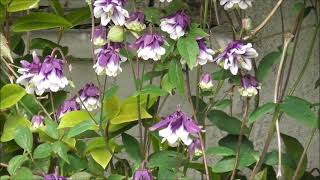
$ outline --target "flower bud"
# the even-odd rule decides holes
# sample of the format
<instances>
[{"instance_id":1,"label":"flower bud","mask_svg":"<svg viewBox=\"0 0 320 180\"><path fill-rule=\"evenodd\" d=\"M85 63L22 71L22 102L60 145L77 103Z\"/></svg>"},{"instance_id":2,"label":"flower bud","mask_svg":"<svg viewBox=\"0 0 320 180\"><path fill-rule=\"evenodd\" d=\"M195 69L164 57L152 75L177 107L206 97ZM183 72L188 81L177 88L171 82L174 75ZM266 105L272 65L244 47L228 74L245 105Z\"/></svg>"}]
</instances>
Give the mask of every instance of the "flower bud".
<instances>
[{"instance_id":1,"label":"flower bud","mask_svg":"<svg viewBox=\"0 0 320 180\"><path fill-rule=\"evenodd\" d=\"M241 96L249 97L254 96L258 93L258 89L260 89L261 88L259 83L254 76L250 75L251 74L247 74L241 77L241 86L239 88L239 92Z\"/></svg>"},{"instance_id":2,"label":"flower bud","mask_svg":"<svg viewBox=\"0 0 320 180\"><path fill-rule=\"evenodd\" d=\"M106 44L107 43L106 34L106 27L99 25L100 26L96 26L94 29L92 40L94 45L98 46L102 46Z\"/></svg>"},{"instance_id":3,"label":"flower bud","mask_svg":"<svg viewBox=\"0 0 320 180\"><path fill-rule=\"evenodd\" d=\"M212 88L213 86L212 78L210 74L209 73L205 73L201 76L200 80L199 85L202 90L207 90Z\"/></svg>"},{"instance_id":4,"label":"flower bud","mask_svg":"<svg viewBox=\"0 0 320 180\"><path fill-rule=\"evenodd\" d=\"M251 18L243 18L242 21L242 27L245 31L249 31L252 30L252 22Z\"/></svg>"},{"instance_id":5,"label":"flower bud","mask_svg":"<svg viewBox=\"0 0 320 180\"><path fill-rule=\"evenodd\" d=\"M40 115L35 115L34 117L33 115L32 122L32 127L34 128L38 128L42 126L44 126L43 121L44 121L44 117Z\"/></svg>"},{"instance_id":6,"label":"flower bud","mask_svg":"<svg viewBox=\"0 0 320 180\"><path fill-rule=\"evenodd\" d=\"M112 28L109 30L107 38L111 41L114 42L122 42L124 39L124 31L123 27L119 26L115 25L117 26L110 27Z\"/></svg>"},{"instance_id":7,"label":"flower bud","mask_svg":"<svg viewBox=\"0 0 320 180\"><path fill-rule=\"evenodd\" d=\"M138 170L134 173L133 178L133 180L153 180L153 178L150 172L146 169L141 169L143 170Z\"/></svg>"}]
</instances>

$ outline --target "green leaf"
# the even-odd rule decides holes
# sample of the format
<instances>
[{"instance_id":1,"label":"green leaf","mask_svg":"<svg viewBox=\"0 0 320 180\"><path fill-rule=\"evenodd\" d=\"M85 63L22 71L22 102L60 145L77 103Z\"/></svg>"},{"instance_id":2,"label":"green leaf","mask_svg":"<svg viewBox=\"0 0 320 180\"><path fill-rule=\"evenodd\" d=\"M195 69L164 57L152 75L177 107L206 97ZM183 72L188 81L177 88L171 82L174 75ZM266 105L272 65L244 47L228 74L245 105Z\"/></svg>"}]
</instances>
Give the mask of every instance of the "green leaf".
<instances>
[{"instance_id":1,"label":"green leaf","mask_svg":"<svg viewBox=\"0 0 320 180\"><path fill-rule=\"evenodd\" d=\"M191 69L195 66L197 57L199 53L199 47L197 42L195 38L187 36L188 37L183 37L178 40L177 44L177 48L182 58L186 61L189 68Z\"/></svg>"},{"instance_id":2,"label":"green leaf","mask_svg":"<svg viewBox=\"0 0 320 180\"><path fill-rule=\"evenodd\" d=\"M22 164L28 160L28 157L25 155L18 155L16 156L11 159L10 160L8 164L7 170L11 176L12 175L16 173L14 172L18 171L16 170L20 168Z\"/></svg>"},{"instance_id":3,"label":"green leaf","mask_svg":"<svg viewBox=\"0 0 320 180\"><path fill-rule=\"evenodd\" d=\"M221 146L218 146L214 147L209 147L207 150L207 154L210 155L226 156L230 156L235 155L235 151L232 149L225 147Z\"/></svg>"},{"instance_id":4,"label":"green leaf","mask_svg":"<svg viewBox=\"0 0 320 180\"><path fill-rule=\"evenodd\" d=\"M95 177L91 174L86 172L76 172L78 173L74 173L70 178L70 179L77 180L87 180L92 179Z\"/></svg>"},{"instance_id":5,"label":"green leaf","mask_svg":"<svg viewBox=\"0 0 320 180\"><path fill-rule=\"evenodd\" d=\"M129 157L130 157L134 160L136 164L139 164L141 162L142 158L140 148L139 142L133 137L128 134L124 133L122 135L122 141L125 149Z\"/></svg>"},{"instance_id":6,"label":"green leaf","mask_svg":"<svg viewBox=\"0 0 320 180\"><path fill-rule=\"evenodd\" d=\"M34 8L37 8L38 6L38 4L40 0L12 0L9 5L7 9L8 12L14 12L26 10Z\"/></svg>"},{"instance_id":7,"label":"green leaf","mask_svg":"<svg viewBox=\"0 0 320 180\"><path fill-rule=\"evenodd\" d=\"M124 180L126 177L122 175L116 174L112 174L106 179L111 180Z\"/></svg>"},{"instance_id":8,"label":"green leaf","mask_svg":"<svg viewBox=\"0 0 320 180\"><path fill-rule=\"evenodd\" d=\"M167 92L159 87L157 86L151 85L147 85L149 86L142 87L144 88L139 91L135 92L133 96L143 95L147 94L157 96L163 96L167 95Z\"/></svg>"},{"instance_id":9,"label":"green leaf","mask_svg":"<svg viewBox=\"0 0 320 180\"><path fill-rule=\"evenodd\" d=\"M319 128L319 121L316 115L311 109L311 103L310 103L307 101L298 97L292 96L286 96L284 100L280 105L280 110L284 112L290 117L294 120L308 127L313 128Z\"/></svg>"},{"instance_id":10,"label":"green leaf","mask_svg":"<svg viewBox=\"0 0 320 180\"><path fill-rule=\"evenodd\" d=\"M199 28L199 25L194 23L192 25L191 23L191 28L189 32L188 31L188 35L194 38L204 37L209 36L203 29Z\"/></svg>"},{"instance_id":11,"label":"green leaf","mask_svg":"<svg viewBox=\"0 0 320 180\"><path fill-rule=\"evenodd\" d=\"M159 8L149 7L145 8L144 7L144 12L146 21L157 24L160 22L161 12Z\"/></svg>"},{"instance_id":12,"label":"green leaf","mask_svg":"<svg viewBox=\"0 0 320 180\"><path fill-rule=\"evenodd\" d=\"M18 170L17 171L11 178L13 180L33 180L33 175L31 170L25 167L23 167Z\"/></svg>"},{"instance_id":13,"label":"green leaf","mask_svg":"<svg viewBox=\"0 0 320 180\"><path fill-rule=\"evenodd\" d=\"M156 152L150 155L148 165L148 167L153 168L158 167L162 167L168 169L175 168L177 163L176 159L178 155L178 153L173 151L159 151L161 152Z\"/></svg>"},{"instance_id":14,"label":"green leaf","mask_svg":"<svg viewBox=\"0 0 320 180\"><path fill-rule=\"evenodd\" d=\"M11 41L11 48L14 53L20 56L23 56L25 49L25 44L21 36L23 34L18 33L14 33L16 34L11 35L10 39Z\"/></svg>"},{"instance_id":15,"label":"green leaf","mask_svg":"<svg viewBox=\"0 0 320 180\"><path fill-rule=\"evenodd\" d=\"M20 102L21 102L22 105L23 103L23 108L30 110L32 114L37 114L40 110L41 109L39 105L38 105L34 96L29 94L26 95L22 98Z\"/></svg>"},{"instance_id":16,"label":"green leaf","mask_svg":"<svg viewBox=\"0 0 320 180\"><path fill-rule=\"evenodd\" d=\"M220 129L227 132L231 134L235 134L236 135L240 133L241 123L241 121L234 117L230 117L229 115L222 111L216 110L212 110L214 111L210 111L207 116L210 121L211 122ZM249 131L249 129L245 126L243 130L244 134L247 134Z\"/></svg>"},{"instance_id":17,"label":"green leaf","mask_svg":"<svg viewBox=\"0 0 320 180\"><path fill-rule=\"evenodd\" d=\"M177 90L180 95L184 95L185 90L184 87L184 78L182 70L182 67L180 63L176 60L172 60L170 64L169 69L168 75L170 83L177 88Z\"/></svg>"},{"instance_id":18,"label":"green leaf","mask_svg":"<svg viewBox=\"0 0 320 180\"><path fill-rule=\"evenodd\" d=\"M31 127L31 123L24 117L20 115L10 115L7 119L4 125L3 132L1 136L1 140L2 142L6 142L11 140L15 138L14 137L15 131L18 126L29 127L27 128Z\"/></svg>"},{"instance_id":19,"label":"green leaf","mask_svg":"<svg viewBox=\"0 0 320 180\"><path fill-rule=\"evenodd\" d=\"M231 149L235 151L236 151L237 147L238 140L238 136L236 135L232 135L230 134L226 136L219 140L218 144L220 145L218 146L223 146ZM249 141L247 137L243 136L243 139L240 148L241 152L249 152L253 151L253 143L250 141Z\"/></svg>"},{"instance_id":20,"label":"green leaf","mask_svg":"<svg viewBox=\"0 0 320 180\"><path fill-rule=\"evenodd\" d=\"M221 160L214 165L212 167L212 171L218 173L222 173L231 171L234 167L235 157L230 157L232 158L225 158ZM239 157L237 169L239 169L243 167L247 167L251 165L256 162L256 160L252 155L251 153L242 153Z\"/></svg>"},{"instance_id":21,"label":"green leaf","mask_svg":"<svg viewBox=\"0 0 320 180\"><path fill-rule=\"evenodd\" d=\"M112 157L112 155L108 150L107 152L106 148L97 148L91 151L90 152L91 155L94 160L105 169L109 163ZM113 152L114 148L115 147L112 147L108 146L110 147Z\"/></svg>"},{"instance_id":22,"label":"green leaf","mask_svg":"<svg viewBox=\"0 0 320 180\"><path fill-rule=\"evenodd\" d=\"M58 139L59 137L59 132L57 128L58 128L58 127L57 123L49 119L45 118L45 133L50 137L54 139Z\"/></svg>"},{"instance_id":23,"label":"green leaf","mask_svg":"<svg viewBox=\"0 0 320 180\"><path fill-rule=\"evenodd\" d=\"M162 89L166 91L171 94L172 92L173 87L174 89L174 85L172 85L169 79L168 73L164 75L161 82Z\"/></svg>"},{"instance_id":24,"label":"green leaf","mask_svg":"<svg viewBox=\"0 0 320 180\"><path fill-rule=\"evenodd\" d=\"M277 51L267 54L265 57L263 57L259 64L257 71L257 75L256 76L258 81L262 82L265 78L275 62L278 60L281 54L281 52Z\"/></svg>"},{"instance_id":25,"label":"green leaf","mask_svg":"<svg viewBox=\"0 0 320 180\"><path fill-rule=\"evenodd\" d=\"M7 84L3 86L0 91L0 110L8 108L14 105L19 101L20 101L22 97L26 94L25 89L18 85L14 84Z\"/></svg>"},{"instance_id":26,"label":"green leaf","mask_svg":"<svg viewBox=\"0 0 320 180\"><path fill-rule=\"evenodd\" d=\"M273 111L276 105L273 103L267 103L259 107L254 111L250 114L248 121L249 124L251 124L255 122L260 118L267 113L272 111L272 109Z\"/></svg>"},{"instance_id":27,"label":"green leaf","mask_svg":"<svg viewBox=\"0 0 320 180\"><path fill-rule=\"evenodd\" d=\"M286 150L287 154L291 156L297 165L304 150L303 146L301 144L296 138L283 134L281 134L281 137L286 148ZM297 179L300 179L304 173L307 167L308 161L308 159L306 155L301 165L300 170L298 173ZM285 174L286 178L287 179L291 179L293 175L294 174L287 173ZM294 168L292 172L295 172L293 171L297 168Z\"/></svg>"},{"instance_id":28,"label":"green leaf","mask_svg":"<svg viewBox=\"0 0 320 180\"><path fill-rule=\"evenodd\" d=\"M52 149L54 153L58 154L58 156L62 158L65 162L69 163L68 157L67 154L67 147L64 143L60 141L56 141L56 142L52 144Z\"/></svg>"},{"instance_id":29,"label":"green leaf","mask_svg":"<svg viewBox=\"0 0 320 180\"><path fill-rule=\"evenodd\" d=\"M214 106L214 109L222 110L231 105L231 103L232 103L230 99L222 99L224 100L217 101Z\"/></svg>"},{"instance_id":30,"label":"green leaf","mask_svg":"<svg viewBox=\"0 0 320 180\"><path fill-rule=\"evenodd\" d=\"M43 12L35 12L28 15L22 17L18 19L13 23L12 27L12 31L17 32L23 32L37 30L49 29L54 28L61 27L65 27L67 28L72 26L72 24L62 17L54 14Z\"/></svg>"},{"instance_id":31,"label":"green leaf","mask_svg":"<svg viewBox=\"0 0 320 180\"><path fill-rule=\"evenodd\" d=\"M220 70L219 70L215 72L212 73L212 78L215 80L224 80L231 77L232 76L231 72L223 69L222 69Z\"/></svg>"},{"instance_id":32,"label":"green leaf","mask_svg":"<svg viewBox=\"0 0 320 180\"><path fill-rule=\"evenodd\" d=\"M49 3L54 12L58 15L63 16L63 8L60 3L59 0L49 0Z\"/></svg>"},{"instance_id":33,"label":"green leaf","mask_svg":"<svg viewBox=\"0 0 320 180\"><path fill-rule=\"evenodd\" d=\"M69 164L65 164L64 166L64 170L66 174L73 174L77 172L81 171L87 168L87 162L86 158L81 158L76 155L72 154L68 154L68 158L70 162Z\"/></svg>"},{"instance_id":34,"label":"green leaf","mask_svg":"<svg viewBox=\"0 0 320 180\"><path fill-rule=\"evenodd\" d=\"M139 120L138 119L138 105L136 104L122 104L120 108L120 112L119 113L115 118L111 119L111 123L114 124L120 124L135 121ZM140 110L141 118L141 119L152 118L152 117L145 109L141 104Z\"/></svg>"},{"instance_id":35,"label":"green leaf","mask_svg":"<svg viewBox=\"0 0 320 180\"><path fill-rule=\"evenodd\" d=\"M43 143L43 144L38 145L35 149L33 153L33 158L36 159L46 158L50 156L52 151L51 145L47 143Z\"/></svg>"},{"instance_id":36,"label":"green leaf","mask_svg":"<svg viewBox=\"0 0 320 180\"><path fill-rule=\"evenodd\" d=\"M82 122L88 120L92 119L91 118L88 112L84 111L71 111L63 116L60 121L58 128L59 129L71 127L73 127Z\"/></svg>"},{"instance_id":37,"label":"green leaf","mask_svg":"<svg viewBox=\"0 0 320 180\"><path fill-rule=\"evenodd\" d=\"M112 85L111 87L104 92L104 100L107 100L111 98L116 95L117 91L118 91L119 87L118 85Z\"/></svg>"},{"instance_id":38,"label":"green leaf","mask_svg":"<svg viewBox=\"0 0 320 180\"><path fill-rule=\"evenodd\" d=\"M86 7L78 8L74 9L69 13L65 15L65 17L72 25L72 27L80 24L85 21L89 20L91 16L89 7L87 5Z\"/></svg>"},{"instance_id":39,"label":"green leaf","mask_svg":"<svg viewBox=\"0 0 320 180\"><path fill-rule=\"evenodd\" d=\"M32 131L31 133L30 129L22 126L18 126L15 131L14 141L15 139L15 141L20 147L29 152L32 152L33 140Z\"/></svg>"},{"instance_id":40,"label":"green leaf","mask_svg":"<svg viewBox=\"0 0 320 180\"><path fill-rule=\"evenodd\" d=\"M166 6L165 6L164 10L166 13L166 15L171 15L175 13L176 11L181 10L188 9L189 7L187 3L181 0L174 0L176 1L172 1Z\"/></svg>"},{"instance_id":41,"label":"green leaf","mask_svg":"<svg viewBox=\"0 0 320 180\"><path fill-rule=\"evenodd\" d=\"M105 98L105 100L103 102L104 111L106 114L106 118L108 119L112 119L116 117L120 112L120 100L118 96L111 96L113 97Z\"/></svg>"},{"instance_id":42,"label":"green leaf","mask_svg":"<svg viewBox=\"0 0 320 180\"><path fill-rule=\"evenodd\" d=\"M70 129L67 135L67 138L71 138L80 134L84 132L93 128L94 128L95 124L92 120L87 120L89 121L84 121L78 124Z\"/></svg>"},{"instance_id":43,"label":"green leaf","mask_svg":"<svg viewBox=\"0 0 320 180\"><path fill-rule=\"evenodd\" d=\"M52 41L46 39L40 38L35 38L31 40L30 50L31 49L37 49L44 50L50 48L48 49L52 50L57 47L58 47L63 51L64 55L68 54L68 47L64 47ZM53 94L63 96L63 94L67 94L63 91L59 92ZM57 102L56 98L55 100L55 104ZM62 98L65 99L65 98L66 97ZM51 106L51 103L50 104Z\"/></svg>"},{"instance_id":44,"label":"green leaf","mask_svg":"<svg viewBox=\"0 0 320 180\"><path fill-rule=\"evenodd\" d=\"M253 180L267 180L267 168L265 168L265 169L259 172L254 176Z\"/></svg>"}]
</instances>

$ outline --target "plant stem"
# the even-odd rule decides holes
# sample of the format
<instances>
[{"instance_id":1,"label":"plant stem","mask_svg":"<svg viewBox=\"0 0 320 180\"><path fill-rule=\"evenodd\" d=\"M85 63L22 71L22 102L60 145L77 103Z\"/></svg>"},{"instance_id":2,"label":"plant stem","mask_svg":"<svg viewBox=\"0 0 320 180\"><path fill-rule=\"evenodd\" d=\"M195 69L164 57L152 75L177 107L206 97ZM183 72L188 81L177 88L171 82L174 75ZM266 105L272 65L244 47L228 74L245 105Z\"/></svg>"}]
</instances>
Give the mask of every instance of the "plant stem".
<instances>
[{"instance_id":1,"label":"plant stem","mask_svg":"<svg viewBox=\"0 0 320 180\"><path fill-rule=\"evenodd\" d=\"M57 117L55 111L54 105L53 96L52 92L49 92L51 104L53 115L56 122L58 122Z\"/></svg>"},{"instance_id":2,"label":"plant stem","mask_svg":"<svg viewBox=\"0 0 320 180\"><path fill-rule=\"evenodd\" d=\"M197 114L194 106L192 101L192 97L190 85L189 70L187 66L186 67L186 82L188 97L189 105L190 103L193 112L193 116L196 122L198 123ZM206 177L207 180L210 180L209 176L209 172L207 163L206 154L205 150L204 143L201 132L199 132L198 135L200 140L201 148L201 149L203 153L203 162L205 167Z\"/></svg>"},{"instance_id":3,"label":"plant stem","mask_svg":"<svg viewBox=\"0 0 320 180\"><path fill-rule=\"evenodd\" d=\"M271 19L274 15L277 10L280 6L282 4L283 0L279 0L276 5L275 5L271 11L267 16L261 23L261 24L256 27L251 33L250 35L243 38L245 40L246 40L257 34Z\"/></svg>"},{"instance_id":4,"label":"plant stem","mask_svg":"<svg viewBox=\"0 0 320 180\"><path fill-rule=\"evenodd\" d=\"M292 178L292 180L296 180L301 167L303 162L305 158L305 156L311 143L316 131L316 128L313 128L310 134L310 136L308 140L304 149L303 153L302 153L300 158L296 169Z\"/></svg>"},{"instance_id":5,"label":"plant stem","mask_svg":"<svg viewBox=\"0 0 320 180\"><path fill-rule=\"evenodd\" d=\"M234 165L231 176L230 180L233 180L235 177L236 171L238 164L239 159L240 157L241 145L243 137L243 131L246 124L248 118L249 102L249 98L245 98L244 103L244 110L243 114L241 127L240 130L237 144L236 155Z\"/></svg>"}]
</instances>

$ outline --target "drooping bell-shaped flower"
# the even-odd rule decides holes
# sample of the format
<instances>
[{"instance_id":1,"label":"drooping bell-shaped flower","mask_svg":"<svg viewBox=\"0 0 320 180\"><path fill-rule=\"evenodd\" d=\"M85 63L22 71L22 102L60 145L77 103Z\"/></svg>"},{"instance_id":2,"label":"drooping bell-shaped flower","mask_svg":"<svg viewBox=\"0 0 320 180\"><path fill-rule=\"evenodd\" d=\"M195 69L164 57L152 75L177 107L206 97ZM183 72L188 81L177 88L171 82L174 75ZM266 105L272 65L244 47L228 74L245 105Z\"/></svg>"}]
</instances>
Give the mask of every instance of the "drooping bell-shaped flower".
<instances>
[{"instance_id":1,"label":"drooping bell-shaped flower","mask_svg":"<svg viewBox=\"0 0 320 180\"><path fill-rule=\"evenodd\" d=\"M132 48L137 49L138 57L139 57L145 60L152 59L156 61L160 60L162 55L166 54L165 53L165 48L162 47L163 43L164 45L164 40L163 36L157 34L151 33L147 33L149 34L145 34L140 37L132 44L131 45Z\"/></svg>"},{"instance_id":2,"label":"drooping bell-shaped flower","mask_svg":"<svg viewBox=\"0 0 320 180\"><path fill-rule=\"evenodd\" d=\"M29 63L28 61L24 60L20 61L22 67L18 69L18 73L22 74L17 80L16 82L24 86L26 91L28 94L32 94L35 92L36 88L36 87L33 82L33 78L40 72L41 66L40 60L35 51L34 50L32 54L33 58L33 62Z\"/></svg>"},{"instance_id":3,"label":"drooping bell-shaped flower","mask_svg":"<svg viewBox=\"0 0 320 180\"><path fill-rule=\"evenodd\" d=\"M48 174L44 176L44 180L67 180L67 178L63 176L61 176L54 174Z\"/></svg>"},{"instance_id":4,"label":"drooping bell-shaped flower","mask_svg":"<svg viewBox=\"0 0 320 180\"><path fill-rule=\"evenodd\" d=\"M195 138L197 139L193 139L192 143L188 146L188 149L190 157L195 156L193 155L197 156L201 156L203 153L201 146L201 143L199 138Z\"/></svg>"},{"instance_id":5,"label":"drooping bell-shaped flower","mask_svg":"<svg viewBox=\"0 0 320 180\"><path fill-rule=\"evenodd\" d=\"M168 2L169 3L173 1L171 0L161 0L159 1L163 3L164 2Z\"/></svg>"},{"instance_id":6,"label":"drooping bell-shaped flower","mask_svg":"<svg viewBox=\"0 0 320 180\"><path fill-rule=\"evenodd\" d=\"M146 169L141 169L143 170L139 170L135 171L134 175L133 176L133 180L153 180L153 177L151 173Z\"/></svg>"},{"instance_id":7,"label":"drooping bell-shaped flower","mask_svg":"<svg viewBox=\"0 0 320 180\"><path fill-rule=\"evenodd\" d=\"M99 25L100 26L96 26L94 29L92 40L94 45L98 46L102 46L106 44L107 42L106 31L106 27Z\"/></svg>"},{"instance_id":8,"label":"drooping bell-shaped flower","mask_svg":"<svg viewBox=\"0 0 320 180\"><path fill-rule=\"evenodd\" d=\"M56 92L64 88L68 85L68 81L63 72L63 61L59 59L57 59L49 55L43 61L40 71L33 79L33 81L37 89L36 90L37 95L42 95L45 91L49 91Z\"/></svg>"},{"instance_id":9,"label":"drooping bell-shaped flower","mask_svg":"<svg viewBox=\"0 0 320 180\"><path fill-rule=\"evenodd\" d=\"M179 140L181 140L184 144L188 146L192 143L192 139L191 135L195 135L199 133L201 130L197 123L185 113L180 110L180 108L176 108L178 109L173 113L163 119L162 120L151 127L148 129L151 131L159 130L159 135L163 138L162 142L166 141L167 140L170 146L176 146Z\"/></svg>"},{"instance_id":10,"label":"drooping bell-shaped flower","mask_svg":"<svg viewBox=\"0 0 320 180\"><path fill-rule=\"evenodd\" d=\"M241 9L247 9L247 8L252 6L252 1L254 0L220 0L220 5L225 7L223 8L226 10L236 7L234 6L238 6Z\"/></svg>"},{"instance_id":11,"label":"drooping bell-shaped flower","mask_svg":"<svg viewBox=\"0 0 320 180\"><path fill-rule=\"evenodd\" d=\"M208 90L212 88L213 86L213 84L211 74L207 73L205 73L203 74L202 75L200 79L199 86L202 90Z\"/></svg>"},{"instance_id":12,"label":"drooping bell-shaped flower","mask_svg":"<svg viewBox=\"0 0 320 180\"><path fill-rule=\"evenodd\" d=\"M43 126L44 126L43 120L44 122L44 117L40 115L35 115L33 116L31 121L32 125L33 128L37 128Z\"/></svg>"},{"instance_id":13,"label":"drooping bell-shaped flower","mask_svg":"<svg viewBox=\"0 0 320 180\"><path fill-rule=\"evenodd\" d=\"M57 115L58 119L59 118L63 117L66 113L73 111L81 110L80 109L80 104L76 101L76 97L72 97L71 99L67 100L64 101L57 111L56 115Z\"/></svg>"},{"instance_id":14,"label":"drooping bell-shaped flower","mask_svg":"<svg viewBox=\"0 0 320 180\"><path fill-rule=\"evenodd\" d=\"M245 75L241 77L240 85L239 90L239 92L241 96L245 96L249 97L254 96L258 93L258 89L261 89L260 84L255 77L249 74L245 74Z\"/></svg>"},{"instance_id":15,"label":"drooping bell-shaped flower","mask_svg":"<svg viewBox=\"0 0 320 180\"><path fill-rule=\"evenodd\" d=\"M145 29L146 27L146 25L144 23L145 17L143 12L137 11L132 13L131 12L130 16L127 20L125 24L126 28L130 30L139 32Z\"/></svg>"},{"instance_id":16,"label":"drooping bell-shaped flower","mask_svg":"<svg viewBox=\"0 0 320 180\"><path fill-rule=\"evenodd\" d=\"M125 19L129 17L129 14L127 10L123 8L123 7L126 2L126 0L95 0L94 5L94 16L97 18L101 18L101 25L106 26L112 19L112 21L115 25L119 25L121 26L125 24Z\"/></svg>"},{"instance_id":17,"label":"drooping bell-shaped flower","mask_svg":"<svg viewBox=\"0 0 320 180\"><path fill-rule=\"evenodd\" d=\"M120 66L121 63L127 60L126 59L126 58L120 55L119 51L120 51L121 44L117 43L109 43L100 49L97 53L97 61L95 65L93 67L98 75L106 75L114 77L118 75L122 70L122 68Z\"/></svg>"},{"instance_id":18,"label":"drooping bell-shaped flower","mask_svg":"<svg viewBox=\"0 0 320 180\"><path fill-rule=\"evenodd\" d=\"M254 58L258 57L258 55L257 51L253 48L251 43L245 44L241 41L234 41L230 43L229 44L223 52L217 57L213 60L215 61L225 69L230 69L231 73L235 76L238 72L238 69L241 67L247 70L251 70L252 66L252 62L251 62Z\"/></svg>"},{"instance_id":19,"label":"drooping bell-shaped flower","mask_svg":"<svg viewBox=\"0 0 320 180\"><path fill-rule=\"evenodd\" d=\"M178 39L183 36L186 32L186 31L190 24L191 20L189 16L182 11L178 11L174 14L166 17L160 20L161 21L160 26L162 31L167 32L170 36L170 38L175 40Z\"/></svg>"},{"instance_id":20,"label":"drooping bell-shaped flower","mask_svg":"<svg viewBox=\"0 0 320 180\"><path fill-rule=\"evenodd\" d=\"M205 39L203 38L199 38L198 40L197 38L197 42L199 47L199 54L197 60L197 64L201 65L205 65L208 62L213 62L213 57L214 51L212 49L208 48L205 42Z\"/></svg>"},{"instance_id":21,"label":"drooping bell-shaped flower","mask_svg":"<svg viewBox=\"0 0 320 180\"><path fill-rule=\"evenodd\" d=\"M97 109L99 106L100 108L99 96L100 98L100 92L97 86L96 86L92 83L88 83L81 89L80 90L78 94L80 94L79 95L76 100L79 104L80 103L82 108L87 110L90 111Z\"/></svg>"}]
</instances>

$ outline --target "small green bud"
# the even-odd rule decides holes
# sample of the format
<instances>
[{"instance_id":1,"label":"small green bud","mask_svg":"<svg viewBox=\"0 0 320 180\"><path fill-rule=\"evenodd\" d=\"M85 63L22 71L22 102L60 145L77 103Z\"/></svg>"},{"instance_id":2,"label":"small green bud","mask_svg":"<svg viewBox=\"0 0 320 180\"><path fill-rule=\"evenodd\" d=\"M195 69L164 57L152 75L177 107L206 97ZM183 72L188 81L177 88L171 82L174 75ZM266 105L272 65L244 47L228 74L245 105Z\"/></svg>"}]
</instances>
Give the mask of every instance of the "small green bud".
<instances>
[{"instance_id":1,"label":"small green bud","mask_svg":"<svg viewBox=\"0 0 320 180\"><path fill-rule=\"evenodd\" d=\"M111 27L111 28L108 33L107 37L110 41L115 42L122 42L124 39L124 30L122 26L117 26L118 25Z\"/></svg>"}]
</instances>

